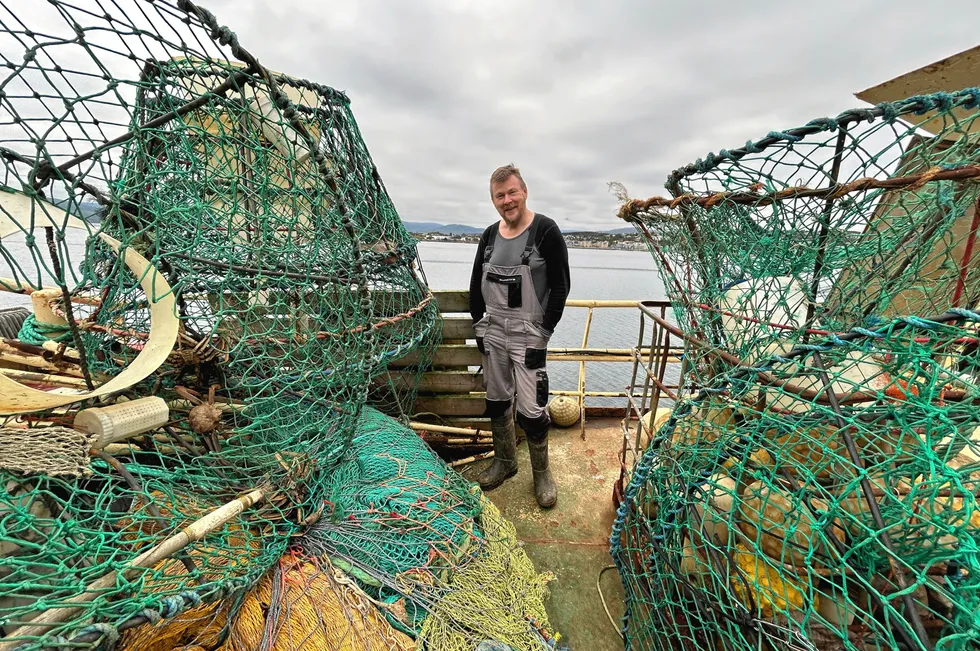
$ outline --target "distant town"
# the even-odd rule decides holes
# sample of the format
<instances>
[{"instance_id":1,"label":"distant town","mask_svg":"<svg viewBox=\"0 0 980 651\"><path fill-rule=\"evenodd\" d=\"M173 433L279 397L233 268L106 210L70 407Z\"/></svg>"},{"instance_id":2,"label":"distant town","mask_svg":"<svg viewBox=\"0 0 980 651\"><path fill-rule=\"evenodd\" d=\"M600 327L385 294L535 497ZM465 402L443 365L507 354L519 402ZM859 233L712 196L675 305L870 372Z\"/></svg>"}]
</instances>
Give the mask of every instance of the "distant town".
<instances>
[{"instance_id":1,"label":"distant town","mask_svg":"<svg viewBox=\"0 0 980 651\"><path fill-rule=\"evenodd\" d=\"M646 246L631 226L608 231L579 231L575 230L563 232L568 248L606 249L619 250L646 250ZM431 222L420 222L404 221L403 223L409 233L421 241L431 241L465 243L477 243L483 228L459 224L443 224ZM65 207L71 212L95 224L99 223L102 211L100 205L89 202L82 202L76 205L64 200L54 202Z\"/></svg>"},{"instance_id":2,"label":"distant town","mask_svg":"<svg viewBox=\"0 0 980 651\"><path fill-rule=\"evenodd\" d=\"M574 231L562 233L568 248L626 250L647 250L639 235L631 228L612 231ZM421 241L464 243L478 243L482 229L458 224L446 225L438 224L405 222L405 226L414 237Z\"/></svg>"}]
</instances>

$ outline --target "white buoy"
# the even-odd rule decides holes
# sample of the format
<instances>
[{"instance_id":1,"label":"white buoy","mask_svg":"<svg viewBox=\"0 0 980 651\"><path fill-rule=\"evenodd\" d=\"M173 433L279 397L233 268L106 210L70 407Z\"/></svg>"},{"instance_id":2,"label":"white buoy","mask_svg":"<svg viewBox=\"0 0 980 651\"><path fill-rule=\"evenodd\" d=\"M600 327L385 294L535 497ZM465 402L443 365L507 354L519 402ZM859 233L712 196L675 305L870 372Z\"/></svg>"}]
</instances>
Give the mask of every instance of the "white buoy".
<instances>
[{"instance_id":1,"label":"white buoy","mask_svg":"<svg viewBox=\"0 0 980 651\"><path fill-rule=\"evenodd\" d=\"M265 136L286 158L295 154L295 164L300 165L305 163L311 154L302 137L285 118L271 96L258 90L255 98L249 102L263 117L256 122Z\"/></svg>"}]
</instances>

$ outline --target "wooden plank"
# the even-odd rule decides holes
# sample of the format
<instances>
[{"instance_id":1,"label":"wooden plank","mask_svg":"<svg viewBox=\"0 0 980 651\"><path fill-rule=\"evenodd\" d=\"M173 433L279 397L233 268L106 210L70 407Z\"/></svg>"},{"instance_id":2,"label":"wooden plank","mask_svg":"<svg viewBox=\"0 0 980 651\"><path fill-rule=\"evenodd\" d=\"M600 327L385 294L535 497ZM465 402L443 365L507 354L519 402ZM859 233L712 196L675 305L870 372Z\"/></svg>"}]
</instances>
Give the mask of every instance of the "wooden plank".
<instances>
[{"instance_id":1,"label":"wooden plank","mask_svg":"<svg viewBox=\"0 0 980 651\"><path fill-rule=\"evenodd\" d=\"M484 394L475 394L428 396L419 396L415 402L414 413L434 413L444 417L446 423L469 427L478 426L477 423L483 424L484 429L490 425L487 420L481 418L485 408L485 401ZM607 406L586 406L586 418L593 417L624 417L628 411L625 407ZM588 422L585 427L588 431Z\"/></svg>"},{"instance_id":2,"label":"wooden plank","mask_svg":"<svg viewBox=\"0 0 980 651\"><path fill-rule=\"evenodd\" d=\"M474 417L447 417L440 421L448 425L458 427L463 427L473 429L478 429L482 431L490 431L491 425L490 419L479 416Z\"/></svg>"},{"instance_id":3,"label":"wooden plank","mask_svg":"<svg viewBox=\"0 0 980 651\"><path fill-rule=\"evenodd\" d=\"M980 70L980 45L966 50L912 71L857 93L857 97L873 105L881 103L898 101L911 96L925 95L943 91L950 92L975 86ZM935 135L942 131L951 121L951 117L941 118L938 111L929 111L922 114L914 113L904 114L901 119ZM959 122L958 128L946 135L952 139L958 139L964 135L980 131L980 121L973 119L974 108L957 108L952 110L952 114Z\"/></svg>"},{"instance_id":4,"label":"wooden plank","mask_svg":"<svg viewBox=\"0 0 980 651\"><path fill-rule=\"evenodd\" d=\"M415 413L426 412L433 413L443 416L452 416L456 417L469 416L481 416L485 410L485 394L445 394L436 396L418 396L414 409Z\"/></svg>"},{"instance_id":5,"label":"wooden plank","mask_svg":"<svg viewBox=\"0 0 980 651\"><path fill-rule=\"evenodd\" d=\"M458 340L475 339L476 335L472 325L472 317L468 316L443 316L442 336L444 341L449 340Z\"/></svg>"},{"instance_id":6,"label":"wooden plank","mask_svg":"<svg viewBox=\"0 0 980 651\"><path fill-rule=\"evenodd\" d=\"M419 380L418 389L419 393L445 393L458 394L484 390L482 373L478 374L470 371L452 371L432 371L424 373ZM415 381L415 375L409 372L396 372L389 373L395 386L400 389L410 389Z\"/></svg>"},{"instance_id":7,"label":"wooden plank","mask_svg":"<svg viewBox=\"0 0 980 651\"><path fill-rule=\"evenodd\" d=\"M460 366L473 366L478 367L482 365L482 356L475 345L467 345L455 344L453 345L442 345L438 347L432 361L432 365L445 367ZM413 352L400 359L393 360L390 366L394 368L402 368L419 364L417 353Z\"/></svg>"},{"instance_id":8,"label":"wooden plank","mask_svg":"<svg viewBox=\"0 0 980 651\"><path fill-rule=\"evenodd\" d=\"M468 297L468 290L433 290L433 294L442 313L469 312Z\"/></svg>"}]
</instances>

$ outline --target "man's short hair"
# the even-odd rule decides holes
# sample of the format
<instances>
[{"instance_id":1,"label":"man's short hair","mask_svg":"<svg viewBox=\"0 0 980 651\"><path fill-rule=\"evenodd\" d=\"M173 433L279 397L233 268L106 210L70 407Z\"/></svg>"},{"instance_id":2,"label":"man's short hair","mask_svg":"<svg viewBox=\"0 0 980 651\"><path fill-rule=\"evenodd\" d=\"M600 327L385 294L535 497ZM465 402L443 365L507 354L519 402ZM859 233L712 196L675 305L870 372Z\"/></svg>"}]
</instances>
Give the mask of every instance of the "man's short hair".
<instances>
[{"instance_id":1,"label":"man's short hair","mask_svg":"<svg viewBox=\"0 0 980 651\"><path fill-rule=\"evenodd\" d=\"M499 167L493 172L490 178L491 187L495 183L502 183L507 181L512 176L516 176L520 182L522 189L526 189L526 185L522 177L519 169L512 164L500 167Z\"/></svg>"}]
</instances>

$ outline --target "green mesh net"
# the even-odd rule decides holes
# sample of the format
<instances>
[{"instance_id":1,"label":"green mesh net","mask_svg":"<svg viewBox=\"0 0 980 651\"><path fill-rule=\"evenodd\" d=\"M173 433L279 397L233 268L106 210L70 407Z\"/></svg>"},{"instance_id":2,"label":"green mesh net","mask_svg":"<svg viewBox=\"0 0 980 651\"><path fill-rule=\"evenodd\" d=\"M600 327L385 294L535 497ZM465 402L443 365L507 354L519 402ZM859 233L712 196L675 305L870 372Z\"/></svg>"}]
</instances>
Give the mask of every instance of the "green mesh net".
<instances>
[{"instance_id":1,"label":"green mesh net","mask_svg":"<svg viewBox=\"0 0 980 651\"><path fill-rule=\"evenodd\" d=\"M372 508L355 496L340 498L361 413L384 415L389 434L416 439L402 423L411 412L418 380L441 336L438 309L417 265L415 242L404 229L357 128L347 97L331 88L267 70L207 11L186 0L125 2L57 1L35 4L0 2L0 52L5 70L0 88L0 302L34 307L17 338L0 340L0 634L0 649L37 649L69 643L75 648L111 648L126 630L236 603L282 562L300 534L329 513L328 501L353 513ZM143 403L150 396L166 402L164 420L128 438L103 441L81 438L71 428L81 410ZM461 488L444 508L459 512L450 529L469 532L480 500ZM345 550L358 548L355 540L398 540L400 521L348 529ZM418 494L418 499L440 499L463 485L434 456L425 460L440 494ZM381 544L371 564L381 575L421 564L424 555L413 549L389 569ZM224 643L236 620L230 618L208 649ZM389 372L389 363L408 356L414 363ZM422 546L450 532L438 526ZM393 455L390 464L412 464Z\"/></svg>"},{"instance_id":2,"label":"green mesh net","mask_svg":"<svg viewBox=\"0 0 980 651\"><path fill-rule=\"evenodd\" d=\"M626 640L630 649L968 649L980 640L980 502L980 432L978 342L980 287L976 240L980 219L980 153L977 149L980 89L912 98L818 120L709 156L671 174L666 185L672 197L625 201L619 215L643 233L665 282L677 324L664 323L684 339L684 393L636 466L610 540L627 594Z\"/></svg>"},{"instance_id":3,"label":"green mesh net","mask_svg":"<svg viewBox=\"0 0 980 651\"><path fill-rule=\"evenodd\" d=\"M405 427L392 427L391 418L367 407L351 446L331 478L325 515L299 540L299 546L309 555L326 558L363 579L367 593L388 605L386 611L391 623L431 649L469 651L485 641L503 642L513 649L541 649L546 640L555 640L543 604L551 576L537 573L519 544L514 529L472 483L444 465L426 444Z\"/></svg>"}]
</instances>

